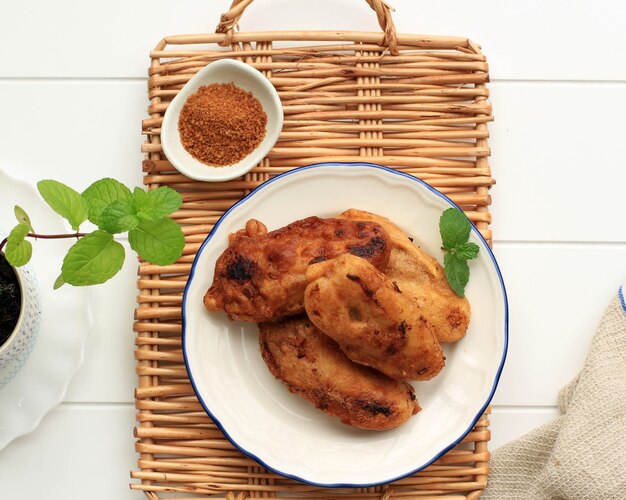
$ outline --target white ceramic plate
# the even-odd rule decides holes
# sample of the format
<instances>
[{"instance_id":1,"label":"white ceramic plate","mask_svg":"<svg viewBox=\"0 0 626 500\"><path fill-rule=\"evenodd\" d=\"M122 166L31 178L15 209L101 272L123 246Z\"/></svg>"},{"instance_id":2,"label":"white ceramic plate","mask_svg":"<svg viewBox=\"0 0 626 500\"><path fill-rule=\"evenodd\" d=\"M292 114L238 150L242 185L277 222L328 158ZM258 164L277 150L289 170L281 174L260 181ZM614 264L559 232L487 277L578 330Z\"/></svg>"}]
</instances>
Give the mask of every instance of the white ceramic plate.
<instances>
[{"instance_id":1,"label":"white ceramic plate","mask_svg":"<svg viewBox=\"0 0 626 500\"><path fill-rule=\"evenodd\" d=\"M32 352L21 368L14 364L0 370L0 450L14 439L35 429L43 417L53 408L61 402L71 379L82 363L85 342L92 327L92 321L88 289L66 286L53 291L53 284L59 273L63 257L71 241L44 241L35 242L31 264L37 276L41 292L42 313L40 330ZM22 206L29 215L35 229L44 233L67 232L69 228L45 203L31 185L12 178L0 170L0 225L7 233L17 222L13 214L14 204Z\"/></svg>"},{"instance_id":2,"label":"white ceramic plate","mask_svg":"<svg viewBox=\"0 0 626 500\"><path fill-rule=\"evenodd\" d=\"M258 329L256 325L229 321L223 313L208 313L201 299L212 281L216 259L227 246L227 235L241 228L249 218L258 218L272 230L308 216L330 217L352 207L387 216L441 262L443 258L438 227L439 216L454 203L416 178L379 166L364 164L319 164L295 170L268 181L234 206L221 218L198 252L185 293L183 308L183 348L190 379L203 406L232 442L245 453L279 474L320 486L370 486L398 479L425 467L459 442L473 426L492 398L504 363L507 345L507 303L504 285L493 254L475 227L469 239L480 246L479 258L470 264L471 278L466 293L473 309L468 335L456 344L445 347L447 361L445 369L432 381L415 383L416 394L423 410L397 429L381 432L354 429L323 413L291 393L270 374L261 357L258 346Z\"/></svg>"}]
</instances>

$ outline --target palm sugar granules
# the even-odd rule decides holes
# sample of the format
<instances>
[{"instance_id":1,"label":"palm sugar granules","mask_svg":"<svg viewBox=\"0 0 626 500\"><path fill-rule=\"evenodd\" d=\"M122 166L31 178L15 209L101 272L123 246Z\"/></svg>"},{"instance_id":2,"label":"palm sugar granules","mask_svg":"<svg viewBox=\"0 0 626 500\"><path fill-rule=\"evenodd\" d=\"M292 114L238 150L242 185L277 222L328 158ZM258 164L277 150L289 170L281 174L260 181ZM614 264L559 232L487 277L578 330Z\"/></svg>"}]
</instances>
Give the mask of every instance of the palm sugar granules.
<instances>
[{"instance_id":1,"label":"palm sugar granules","mask_svg":"<svg viewBox=\"0 0 626 500\"><path fill-rule=\"evenodd\" d=\"M260 103L251 93L241 89L232 83L223 84L215 83L200 87L197 92L188 97L181 111L178 126L181 142L185 149L198 160L208 165L223 166L237 163L253 151L264 140L267 117Z\"/></svg>"}]
</instances>

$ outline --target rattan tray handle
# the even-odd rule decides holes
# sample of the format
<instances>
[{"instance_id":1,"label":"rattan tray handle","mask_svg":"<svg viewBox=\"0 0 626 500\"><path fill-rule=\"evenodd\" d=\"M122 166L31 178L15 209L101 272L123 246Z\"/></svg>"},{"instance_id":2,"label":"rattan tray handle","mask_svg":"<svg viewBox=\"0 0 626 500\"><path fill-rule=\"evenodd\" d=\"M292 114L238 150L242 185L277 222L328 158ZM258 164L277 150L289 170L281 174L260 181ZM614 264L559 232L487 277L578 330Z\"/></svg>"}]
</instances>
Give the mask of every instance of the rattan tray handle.
<instances>
[{"instance_id":1,"label":"rattan tray handle","mask_svg":"<svg viewBox=\"0 0 626 500\"><path fill-rule=\"evenodd\" d=\"M391 54L398 55L396 31L391 14L392 9L387 3L382 0L365 0L376 13L379 24L384 33L383 44L389 48ZM220 45L225 46L231 44L232 37L234 28L238 23L246 8L254 0L233 0L231 7L226 13L222 14L220 21L216 29L216 33L225 33L226 37Z\"/></svg>"}]
</instances>

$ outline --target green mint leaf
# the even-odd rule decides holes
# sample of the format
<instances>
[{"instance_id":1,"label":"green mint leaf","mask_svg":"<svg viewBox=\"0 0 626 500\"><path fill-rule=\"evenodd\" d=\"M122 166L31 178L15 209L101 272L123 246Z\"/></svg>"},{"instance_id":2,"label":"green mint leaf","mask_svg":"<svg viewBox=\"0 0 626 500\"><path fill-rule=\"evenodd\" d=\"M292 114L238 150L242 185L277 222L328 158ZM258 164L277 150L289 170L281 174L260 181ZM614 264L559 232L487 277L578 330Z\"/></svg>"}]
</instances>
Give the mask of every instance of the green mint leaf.
<instances>
[{"instance_id":1,"label":"green mint leaf","mask_svg":"<svg viewBox=\"0 0 626 500\"><path fill-rule=\"evenodd\" d=\"M14 209L14 213L18 222L21 224L28 226L29 232L34 232L30 219L24 209L17 205L15 205Z\"/></svg>"},{"instance_id":2,"label":"green mint leaf","mask_svg":"<svg viewBox=\"0 0 626 500\"><path fill-rule=\"evenodd\" d=\"M457 209L453 208L449 208L442 213L439 223L439 227L443 245L444 248L449 250L460 244L467 242L471 229L471 225L466 215Z\"/></svg>"},{"instance_id":3,"label":"green mint leaf","mask_svg":"<svg viewBox=\"0 0 626 500\"><path fill-rule=\"evenodd\" d=\"M28 234L30 228L26 225L21 223L13 228L8 237L5 249L5 256L7 260L12 266L17 267L23 266L30 261L32 254L32 244L24 238Z\"/></svg>"},{"instance_id":4,"label":"green mint leaf","mask_svg":"<svg viewBox=\"0 0 626 500\"><path fill-rule=\"evenodd\" d=\"M465 243L458 245L454 248L454 253L457 258L464 260L470 260L475 259L478 255L480 248L477 244L469 242L470 243Z\"/></svg>"},{"instance_id":5,"label":"green mint leaf","mask_svg":"<svg viewBox=\"0 0 626 500\"><path fill-rule=\"evenodd\" d=\"M79 193L62 183L52 180L42 180L37 184L40 194L52 209L70 222L70 224L74 230L78 230L80 225L87 219L88 213L88 209L87 202L83 199Z\"/></svg>"},{"instance_id":6,"label":"green mint leaf","mask_svg":"<svg viewBox=\"0 0 626 500\"><path fill-rule=\"evenodd\" d=\"M178 209L182 203L182 197L176 190L163 186L146 193L142 190L136 189L133 195L138 215L143 220L156 220L165 217Z\"/></svg>"},{"instance_id":7,"label":"green mint leaf","mask_svg":"<svg viewBox=\"0 0 626 500\"><path fill-rule=\"evenodd\" d=\"M176 261L182 253L185 243L184 236L181 229L175 222L168 218L163 218L153 221L144 221L140 223L138 227L130 230L128 235L131 248L137 252L142 258L148 262L158 265L167 265Z\"/></svg>"},{"instance_id":8,"label":"green mint leaf","mask_svg":"<svg viewBox=\"0 0 626 500\"><path fill-rule=\"evenodd\" d=\"M82 197L86 200L89 208L89 220L100 228L101 226L101 217L105 208L111 204L118 201L130 201L132 197L131 191L125 185L114 179L110 178L105 178L97 181L92 184L82 193Z\"/></svg>"},{"instance_id":9,"label":"green mint leaf","mask_svg":"<svg viewBox=\"0 0 626 500\"><path fill-rule=\"evenodd\" d=\"M58 276L53 285L53 289L55 290L59 288L65 284L62 274Z\"/></svg>"},{"instance_id":10,"label":"green mint leaf","mask_svg":"<svg viewBox=\"0 0 626 500\"><path fill-rule=\"evenodd\" d=\"M140 222L134 203L130 200L118 200L105 207L100 216L100 221L99 228L111 233L119 233L127 231L137 226Z\"/></svg>"},{"instance_id":11,"label":"green mint leaf","mask_svg":"<svg viewBox=\"0 0 626 500\"><path fill-rule=\"evenodd\" d=\"M10 233L8 237L8 243L18 243L24 240L29 232L29 227L24 224L20 223L14 227Z\"/></svg>"},{"instance_id":12,"label":"green mint leaf","mask_svg":"<svg viewBox=\"0 0 626 500\"><path fill-rule=\"evenodd\" d=\"M446 277L450 286L455 293L461 297L465 296L464 291L469 279L469 267L466 261L458 258L454 254L446 253L444 256L444 269Z\"/></svg>"},{"instance_id":13,"label":"green mint leaf","mask_svg":"<svg viewBox=\"0 0 626 500\"><path fill-rule=\"evenodd\" d=\"M122 267L125 255L124 247L119 243L113 240L113 236L105 231L97 230L81 239L70 248L63 261L62 268L62 278L66 283L77 286L83 286L103 283L115 275Z\"/></svg>"},{"instance_id":14,"label":"green mint leaf","mask_svg":"<svg viewBox=\"0 0 626 500\"><path fill-rule=\"evenodd\" d=\"M139 187L135 187L132 194L134 200L136 204L140 204L145 202L145 198L147 198L147 192L142 189Z\"/></svg>"},{"instance_id":15,"label":"green mint leaf","mask_svg":"<svg viewBox=\"0 0 626 500\"><path fill-rule=\"evenodd\" d=\"M14 245L8 242L5 249L5 256L8 262L15 267L20 267L28 263L32 256L32 245L28 240L23 240L19 243Z\"/></svg>"}]
</instances>

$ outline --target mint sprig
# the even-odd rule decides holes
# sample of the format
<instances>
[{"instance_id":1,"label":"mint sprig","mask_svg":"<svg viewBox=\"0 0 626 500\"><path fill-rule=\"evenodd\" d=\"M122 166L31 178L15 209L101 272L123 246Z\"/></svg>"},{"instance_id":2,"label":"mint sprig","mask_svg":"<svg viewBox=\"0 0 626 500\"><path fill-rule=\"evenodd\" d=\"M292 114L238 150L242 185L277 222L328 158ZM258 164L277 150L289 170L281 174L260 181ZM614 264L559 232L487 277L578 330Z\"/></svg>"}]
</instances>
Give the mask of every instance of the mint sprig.
<instances>
[{"instance_id":1,"label":"mint sprig","mask_svg":"<svg viewBox=\"0 0 626 500\"><path fill-rule=\"evenodd\" d=\"M439 225L440 233L442 241L442 248L445 252L444 259L444 271L448 282L453 291L461 297L465 297L465 287L469 281L470 271L467 261L477 258L479 250L479 246L474 243L468 241L471 230L471 224L467 216L457 209L453 208L449 208L443 212L440 218Z\"/></svg>"},{"instance_id":2,"label":"mint sprig","mask_svg":"<svg viewBox=\"0 0 626 500\"><path fill-rule=\"evenodd\" d=\"M136 187L133 191L115 179L105 178L95 182L81 194L60 182L52 180L41 180L37 186L42 197L52 209L68 221L75 232L66 234L44 234L36 233L25 210L16 205L14 212L18 222L7 238L0 243L0 251L6 244L5 255L10 264L17 267L24 265L31 259L32 245L26 238L56 239L61 238L76 238L77 242L69 249L63 261L61 272L54 285L55 289L65 284L80 286L103 283L115 275L122 267L125 256L124 247L113 238L115 234L128 232L130 246L143 260L159 265L167 265L176 261L182 254L185 242L181 228L168 216L182 205L182 195L167 187L161 187L148 192ZM80 233L80 226L87 219L99 228L89 233Z\"/></svg>"}]
</instances>

